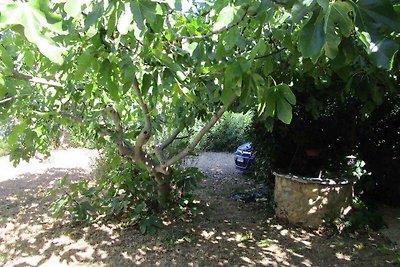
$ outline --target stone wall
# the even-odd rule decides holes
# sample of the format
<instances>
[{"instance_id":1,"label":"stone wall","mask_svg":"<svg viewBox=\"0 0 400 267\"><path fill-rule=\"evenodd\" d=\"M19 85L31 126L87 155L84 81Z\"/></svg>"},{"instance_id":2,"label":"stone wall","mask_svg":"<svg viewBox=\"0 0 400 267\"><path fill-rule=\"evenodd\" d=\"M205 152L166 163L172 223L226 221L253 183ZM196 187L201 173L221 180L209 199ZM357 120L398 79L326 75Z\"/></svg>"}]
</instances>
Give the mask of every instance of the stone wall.
<instances>
[{"instance_id":1,"label":"stone wall","mask_svg":"<svg viewBox=\"0 0 400 267\"><path fill-rule=\"evenodd\" d=\"M316 228L321 225L325 216L341 216L350 210L351 203L353 195L353 183L344 181L336 182L332 180L310 179L293 176L276 174L275 172L275 194L274 198L276 207L275 211L278 218L284 219L294 224L298 224L312 228Z\"/></svg>"}]
</instances>

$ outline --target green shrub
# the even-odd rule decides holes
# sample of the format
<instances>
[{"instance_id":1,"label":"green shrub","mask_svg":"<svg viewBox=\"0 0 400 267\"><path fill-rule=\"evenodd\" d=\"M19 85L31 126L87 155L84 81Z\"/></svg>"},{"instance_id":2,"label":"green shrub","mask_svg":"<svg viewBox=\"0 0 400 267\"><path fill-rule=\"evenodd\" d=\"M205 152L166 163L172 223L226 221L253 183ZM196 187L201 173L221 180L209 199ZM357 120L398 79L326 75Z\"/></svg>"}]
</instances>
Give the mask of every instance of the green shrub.
<instances>
[{"instance_id":1,"label":"green shrub","mask_svg":"<svg viewBox=\"0 0 400 267\"><path fill-rule=\"evenodd\" d=\"M357 185L355 189L357 194L364 194L364 198L377 200L393 206L400 206L399 198L400 186L400 166L399 162L400 148L400 93L397 96L388 98L384 105L379 106L360 126L359 131L359 143L358 150L362 158L366 163L366 168L373 174L367 179L363 179Z\"/></svg>"},{"instance_id":2,"label":"green shrub","mask_svg":"<svg viewBox=\"0 0 400 267\"><path fill-rule=\"evenodd\" d=\"M386 226L386 225L381 215L375 209L374 205L370 204L368 205L359 198L355 197L352 203L352 208L351 212L342 218L325 218L325 223L329 229L333 229L335 233L341 234L342 233L368 233L372 231L376 231Z\"/></svg>"},{"instance_id":3,"label":"green shrub","mask_svg":"<svg viewBox=\"0 0 400 267\"><path fill-rule=\"evenodd\" d=\"M93 174L96 179L75 181L68 181L68 175L58 181L54 188L50 191L49 195L57 195L57 199L52 203L50 207L53 213L54 217L59 218L68 214L70 221L80 222L85 221L91 222L99 218L112 216L116 216L130 225L137 225L143 234L147 233L152 234L162 225L157 213L157 190L155 181L144 168L144 167L121 158L113 148L110 148L97 160ZM200 172L195 168L182 168L178 166L172 170L172 180L171 182L172 190L171 210L173 215L180 217L192 211L190 209L194 202L191 192L195 187L202 176Z\"/></svg>"},{"instance_id":4,"label":"green shrub","mask_svg":"<svg viewBox=\"0 0 400 267\"><path fill-rule=\"evenodd\" d=\"M355 190L356 195L366 199L381 201L394 206L399 205L398 194L400 187L398 156L400 152L400 96L387 97L385 105L377 107L375 111L364 118L358 115L360 104L350 99L343 103L335 99L326 101L320 111L319 117L314 117L306 108L299 105L295 107L293 120L289 126L279 122L275 122L272 132L268 131L264 123L254 120L249 136L253 144L256 161L254 165L254 176L267 181L272 186L274 182L273 171L288 173L304 176L318 177L321 172L323 177L332 178L340 176L352 176L346 156L357 156L356 162L364 162L362 168L365 175L356 183ZM312 157L306 154L311 150L319 152L318 157ZM371 175L365 177L366 171Z\"/></svg>"},{"instance_id":5,"label":"green shrub","mask_svg":"<svg viewBox=\"0 0 400 267\"><path fill-rule=\"evenodd\" d=\"M218 123L205 135L203 139L199 145L199 150L214 151L220 151L231 152L235 151L237 147L248 141L247 131L250 126L252 117L252 113L241 114L243 113L236 113L226 112L222 117Z\"/></svg>"}]
</instances>

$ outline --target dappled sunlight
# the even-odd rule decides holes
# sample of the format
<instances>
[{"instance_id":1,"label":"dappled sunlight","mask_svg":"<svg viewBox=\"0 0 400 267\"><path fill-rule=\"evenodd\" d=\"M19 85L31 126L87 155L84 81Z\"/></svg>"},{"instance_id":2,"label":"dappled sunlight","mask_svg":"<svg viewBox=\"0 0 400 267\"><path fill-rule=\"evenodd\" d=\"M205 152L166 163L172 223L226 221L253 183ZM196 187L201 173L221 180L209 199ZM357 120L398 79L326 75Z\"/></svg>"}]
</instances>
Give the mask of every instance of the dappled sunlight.
<instances>
[{"instance_id":1,"label":"dappled sunlight","mask_svg":"<svg viewBox=\"0 0 400 267\"><path fill-rule=\"evenodd\" d=\"M0 182L1 217L0 232L0 264L7 266L25 265L36 266L126 266L140 265L161 266L308 266L346 265L371 259L386 263L389 256L380 254L375 249L383 241L378 237L370 239L363 238L327 237L317 231L310 231L288 225L276 220L266 202L247 202L235 201L231 197L234 192L252 192L265 189L236 171L222 153L215 172L210 168L206 168L203 159L196 161L207 175L197 192L198 196L197 205L199 212L190 220L177 221L169 218L164 221L165 228L159 231L155 236L141 235L136 228L123 226L121 222L110 220L88 224L70 224L62 220L53 219L48 208L52 198L43 198L49 188L53 187L57 180L69 173L72 180L78 180L87 175L88 171L83 169L53 168L38 174L32 173L18 176L14 179Z\"/></svg>"}]
</instances>

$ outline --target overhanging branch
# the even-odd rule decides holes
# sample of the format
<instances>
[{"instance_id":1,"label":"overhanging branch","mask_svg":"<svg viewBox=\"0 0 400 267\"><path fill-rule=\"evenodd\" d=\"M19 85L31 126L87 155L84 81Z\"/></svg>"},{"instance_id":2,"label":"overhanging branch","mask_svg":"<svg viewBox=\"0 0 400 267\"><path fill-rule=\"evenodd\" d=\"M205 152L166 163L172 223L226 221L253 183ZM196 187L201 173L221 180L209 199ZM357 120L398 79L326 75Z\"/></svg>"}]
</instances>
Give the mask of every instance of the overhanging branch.
<instances>
[{"instance_id":1,"label":"overhanging branch","mask_svg":"<svg viewBox=\"0 0 400 267\"><path fill-rule=\"evenodd\" d=\"M284 50L286 50L286 48L281 48L277 50L267 54L255 57L254 59L259 59L268 57L278 53Z\"/></svg>"},{"instance_id":2,"label":"overhanging branch","mask_svg":"<svg viewBox=\"0 0 400 267\"><path fill-rule=\"evenodd\" d=\"M144 126L142 130L138 136L136 140L135 147L135 157L139 157L143 152L142 147L146 144L150 137L151 127L151 119L149 111L147 106L143 99L141 92L140 93L139 83L135 75L134 74L133 87L138 98L138 102L140 106L145 121Z\"/></svg>"},{"instance_id":3,"label":"overhanging branch","mask_svg":"<svg viewBox=\"0 0 400 267\"><path fill-rule=\"evenodd\" d=\"M181 130L182 129L178 128L170 135L172 136L170 136L160 145L160 149L162 150L169 146L177 137L181 131Z\"/></svg>"},{"instance_id":4,"label":"overhanging branch","mask_svg":"<svg viewBox=\"0 0 400 267\"><path fill-rule=\"evenodd\" d=\"M164 166L170 166L179 161L189 154L196 146L200 141L204 135L208 132L221 117L226 110L226 108L230 106L237 98L237 96L235 95L231 97L231 98L228 102L227 106L222 106L213 116L208 122L198 133L189 145L183 150L179 153L173 157L167 160Z\"/></svg>"},{"instance_id":5,"label":"overhanging branch","mask_svg":"<svg viewBox=\"0 0 400 267\"><path fill-rule=\"evenodd\" d=\"M157 158L161 164L164 164L165 162L165 156L162 150L161 145L156 135L153 136L153 137L155 145L154 146L154 151Z\"/></svg>"},{"instance_id":6,"label":"overhanging branch","mask_svg":"<svg viewBox=\"0 0 400 267\"><path fill-rule=\"evenodd\" d=\"M114 123L117 131L119 132L117 133L123 134L123 129L121 121L121 119L118 113L112 105L108 105L106 109L107 114L110 116Z\"/></svg>"},{"instance_id":7,"label":"overhanging branch","mask_svg":"<svg viewBox=\"0 0 400 267\"><path fill-rule=\"evenodd\" d=\"M0 99L0 104L2 104L10 101L19 97L25 96L29 96L32 94L21 94L17 95L5 98L1 100Z\"/></svg>"},{"instance_id":8,"label":"overhanging branch","mask_svg":"<svg viewBox=\"0 0 400 267\"><path fill-rule=\"evenodd\" d=\"M61 88L64 86L60 83L55 81L43 79L43 78L36 77L29 75L21 73L15 70L13 70L13 74L10 76L9 77L19 80L22 80L27 81L33 83L46 85L55 87L60 88Z\"/></svg>"}]
</instances>

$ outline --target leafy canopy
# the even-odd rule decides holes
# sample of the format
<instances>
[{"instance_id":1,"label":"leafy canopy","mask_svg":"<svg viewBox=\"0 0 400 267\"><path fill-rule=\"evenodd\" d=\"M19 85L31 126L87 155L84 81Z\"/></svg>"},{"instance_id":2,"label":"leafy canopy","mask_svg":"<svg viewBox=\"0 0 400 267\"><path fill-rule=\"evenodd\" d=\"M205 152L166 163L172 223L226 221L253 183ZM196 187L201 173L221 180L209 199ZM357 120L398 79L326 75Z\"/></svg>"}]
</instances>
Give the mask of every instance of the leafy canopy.
<instances>
[{"instance_id":1,"label":"leafy canopy","mask_svg":"<svg viewBox=\"0 0 400 267\"><path fill-rule=\"evenodd\" d=\"M158 171L166 173L167 168L188 154L226 109L245 112L254 108L262 119L271 125L275 117L286 124L292 120L292 106L297 104L295 94L306 91L310 96L305 105L318 114L318 90L328 88L333 80L344 86L331 93L342 95L349 94L365 101L364 113L372 111L375 105L381 104L386 92L397 89L399 65L394 59L399 49L400 27L399 5L389 0L330 1L326 0L288 1L253 0L249 1L235 0L195 1L190 6L178 0L159 1L140 0L124 1L108 0L94 1L60 0L54 1L32 0L27 2L2 1L0 5L0 81L1 117L15 119L15 124L8 139L12 149L11 159L28 158L36 151L47 151L50 136L58 132L58 125L78 123L90 137L95 139L100 147L107 143L116 143L121 154ZM196 119L206 121L205 126L191 143L176 155L166 155L162 141L173 140L183 129L192 127ZM159 148L146 154L148 142ZM145 156L156 160L150 163L145 160Z\"/></svg>"}]
</instances>

